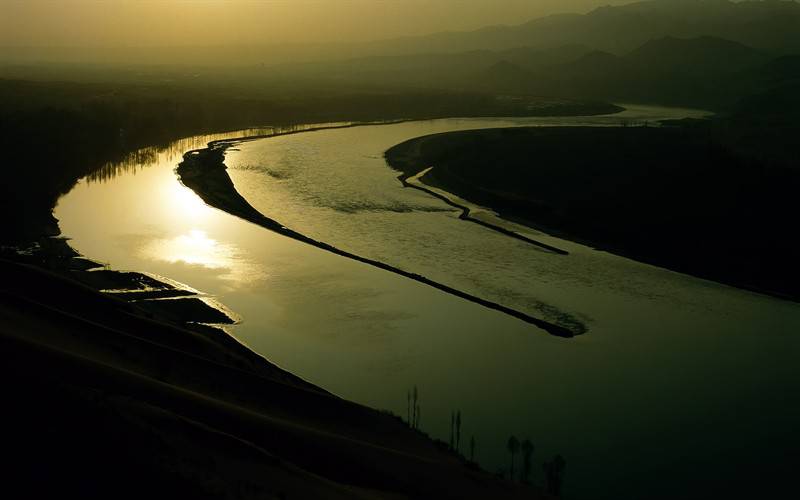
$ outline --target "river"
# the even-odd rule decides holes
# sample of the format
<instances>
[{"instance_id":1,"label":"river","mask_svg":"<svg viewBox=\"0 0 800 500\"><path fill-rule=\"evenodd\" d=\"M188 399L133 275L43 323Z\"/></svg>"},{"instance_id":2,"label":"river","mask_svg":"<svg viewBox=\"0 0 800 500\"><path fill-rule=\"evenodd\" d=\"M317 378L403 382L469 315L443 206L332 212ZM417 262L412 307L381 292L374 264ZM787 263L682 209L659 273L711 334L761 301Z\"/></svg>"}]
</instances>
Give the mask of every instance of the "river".
<instances>
[{"instance_id":1,"label":"river","mask_svg":"<svg viewBox=\"0 0 800 500\"><path fill-rule=\"evenodd\" d=\"M403 187L383 159L383 151L400 142L426 134L478 128L535 125L618 125L621 120L640 121L703 115L700 111L632 106L624 114L601 117L446 119L317 131L243 142L228 150L226 163L237 190L261 212L297 231L363 257L378 260L557 324L585 326L586 333L571 339L556 338L530 324L403 277L308 246L208 207L178 181L174 172L181 153L215 139L242 136L241 132L181 140L163 151L151 150L84 180L60 200L55 214L75 249L116 269L145 271L183 282L228 306L242 318L229 332L272 362L340 396L407 417L407 391L416 385L420 391L421 428L448 442L451 411L462 411L462 452L474 435L477 460L490 471L508 467L510 459L505 444L511 434L535 443L533 479L541 482L541 461L559 452L567 459L565 498L647 498L684 496L735 476L741 480L767 457L778 459L800 445L796 424L800 415L800 379L793 364L799 353L800 305L672 272L516 226L531 237L569 252L562 256L458 218L459 211L422 191ZM489 210L478 216L498 221Z\"/></svg>"}]
</instances>

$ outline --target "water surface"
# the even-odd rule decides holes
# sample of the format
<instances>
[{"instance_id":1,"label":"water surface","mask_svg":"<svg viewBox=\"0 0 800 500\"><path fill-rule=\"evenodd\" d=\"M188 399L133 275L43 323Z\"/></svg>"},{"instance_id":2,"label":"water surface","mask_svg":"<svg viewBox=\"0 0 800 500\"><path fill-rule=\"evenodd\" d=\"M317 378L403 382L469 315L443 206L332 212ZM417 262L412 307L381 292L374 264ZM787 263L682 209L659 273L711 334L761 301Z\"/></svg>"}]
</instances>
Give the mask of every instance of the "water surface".
<instances>
[{"instance_id":1,"label":"water surface","mask_svg":"<svg viewBox=\"0 0 800 500\"><path fill-rule=\"evenodd\" d=\"M339 395L405 416L407 389L419 386L422 429L447 441L451 410L462 411L464 443L475 435L478 459L490 471L509 467L505 443L511 433L536 443L534 480L541 481L540 461L560 452L567 458L566 498L648 498L678 495L705 482L738 475L743 482L754 464L782 457L800 444L796 429L800 380L793 367L799 351L800 306L661 269L527 230L533 236L571 253L563 257L459 219L457 210L424 193L402 187L383 159L383 152L396 143L430 133L486 127L533 125L618 125L621 119L649 120L699 115L697 111L633 107L624 115L585 118L451 119L311 132L241 143L227 153L226 163L237 189L261 212L293 229L357 254L385 262L552 321L579 321L589 328L585 335L569 340L552 337L531 325L407 279L291 240L208 207L177 181L173 170L182 152L211 137L176 144L169 150L150 154L104 179L85 180L60 201L56 214L77 251L117 268L151 272L178 280L217 298L244 318L230 333L271 361Z\"/></svg>"}]
</instances>

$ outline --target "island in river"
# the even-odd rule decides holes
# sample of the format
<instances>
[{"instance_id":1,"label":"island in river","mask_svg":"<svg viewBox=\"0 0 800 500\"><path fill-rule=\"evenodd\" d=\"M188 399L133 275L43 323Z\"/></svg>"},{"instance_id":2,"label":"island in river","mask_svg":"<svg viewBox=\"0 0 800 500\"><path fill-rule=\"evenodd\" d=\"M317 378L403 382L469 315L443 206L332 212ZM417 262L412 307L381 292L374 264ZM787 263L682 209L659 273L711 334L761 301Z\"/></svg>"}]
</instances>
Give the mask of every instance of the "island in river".
<instances>
[{"instance_id":1,"label":"island in river","mask_svg":"<svg viewBox=\"0 0 800 500\"><path fill-rule=\"evenodd\" d=\"M671 126L585 127L541 127L490 129L454 132L414 138L386 151L387 162L407 179L428 169L421 181L497 211L502 217L557 235L667 268L745 288L796 299L800 296L800 277L793 248L786 244L787 230L794 222L795 194L800 191L800 172L788 166L766 162L740 154L713 138L710 122L690 123Z\"/></svg>"}]
</instances>

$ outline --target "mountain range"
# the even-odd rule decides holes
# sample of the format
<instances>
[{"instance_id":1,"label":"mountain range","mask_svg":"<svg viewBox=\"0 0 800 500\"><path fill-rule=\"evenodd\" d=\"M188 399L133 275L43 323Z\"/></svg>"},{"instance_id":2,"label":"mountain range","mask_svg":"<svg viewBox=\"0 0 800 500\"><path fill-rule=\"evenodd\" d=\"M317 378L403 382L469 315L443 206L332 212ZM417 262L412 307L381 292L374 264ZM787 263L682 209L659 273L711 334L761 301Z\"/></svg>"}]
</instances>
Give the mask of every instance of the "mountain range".
<instances>
[{"instance_id":1,"label":"mountain range","mask_svg":"<svg viewBox=\"0 0 800 500\"><path fill-rule=\"evenodd\" d=\"M426 52L460 52L472 50L501 50L520 47L548 48L576 44L618 54L626 53L651 40L670 36L684 38L707 36L721 38L764 49L793 52L800 49L800 2L786 0L748 1L735 2L727 0L649 0L618 6L600 7L586 14L563 14L548 16L513 26L495 26L469 32L451 32L372 43L374 52L387 55Z\"/></svg>"},{"instance_id":2,"label":"mountain range","mask_svg":"<svg viewBox=\"0 0 800 500\"><path fill-rule=\"evenodd\" d=\"M50 48L42 47L0 47L0 62L56 61L61 62L112 63L122 60L143 64L231 65L263 64L267 65L352 59L373 56L389 56L480 51L501 51L523 47L542 50L574 45L580 45L620 55L627 53L650 40L671 36L681 38L708 36L730 40L761 49L784 53L797 52L800 48L800 3L793 0L747 0L743 1L715 0L646 0L625 5L602 7L585 14L559 14L526 21L516 25L486 27L475 31L448 32L356 43L335 43L291 44L264 46L222 46L194 47L107 47L103 48L73 47Z\"/></svg>"},{"instance_id":3,"label":"mountain range","mask_svg":"<svg viewBox=\"0 0 800 500\"><path fill-rule=\"evenodd\" d=\"M800 51L800 2L787 0L647 0L619 6L602 7L585 14L552 15L512 26L494 26L468 32L451 32L362 43L268 47L246 47L166 48L162 50L126 49L123 55L108 47L97 54L76 55L63 48L49 56L45 49L0 48L0 76L22 79L48 79L47 67L31 61L111 61L112 65L83 64L69 78L84 81L116 80L140 83L161 83L166 79L173 85L211 85L243 88L248 93L280 93L303 87L342 93L357 89L429 89L629 102L641 102L722 109L732 106L744 97L798 80L798 55ZM61 74L79 65L59 66ZM113 64L116 60L133 61L124 66Z\"/></svg>"},{"instance_id":4,"label":"mountain range","mask_svg":"<svg viewBox=\"0 0 800 500\"><path fill-rule=\"evenodd\" d=\"M380 86L407 86L488 92L646 102L717 109L732 105L744 96L797 79L794 54L800 54L800 3L793 1L651 0L613 7L601 7L585 15L565 14L545 17L515 26L496 26L470 32L456 32L382 41L351 47L351 58L320 63L289 64L265 67L264 74L273 79L326 79L331 82Z\"/></svg>"}]
</instances>

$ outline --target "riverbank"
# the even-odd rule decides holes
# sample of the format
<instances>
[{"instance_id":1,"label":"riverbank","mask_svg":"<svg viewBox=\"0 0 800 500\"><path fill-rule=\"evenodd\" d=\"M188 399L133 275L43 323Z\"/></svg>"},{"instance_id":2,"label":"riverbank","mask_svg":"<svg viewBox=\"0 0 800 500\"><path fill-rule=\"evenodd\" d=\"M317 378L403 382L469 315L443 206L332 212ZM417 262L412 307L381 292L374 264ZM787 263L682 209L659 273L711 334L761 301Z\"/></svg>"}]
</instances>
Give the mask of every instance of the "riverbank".
<instances>
[{"instance_id":1,"label":"riverbank","mask_svg":"<svg viewBox=\"0 0 800 500\"><path fill-rule=\"evenodd\" d=\"M421 181L494 210L505 218L551 234L656 265L775 296L797 300L799 276L786 239L793 239L785 230L792 222L792 194L800 185L800 176L794 170L745 158L714 141L707 125L686 127L540 128L478 130L420 137L395 146L386 152L387 163L405 176L415 176L428 167L434 167Z\"/></svg>"},{"instance_id":2,"label":"riverbank","mask_svg":"<svg viewBox=\"0 0 800 500\"><path fill-rule=\"evenodd\" d=\"M345 401L275 366L218 329L192 323L181 323L128 298L97 290L112 283L140 284L150 291L170 287L145 275L108 274L65 250L64 240L46 251L49 270L25 259L43 259L45 252L28 253L17 260L0 259L3 283L0 287L0 339L5 359L0 367L6 405L0 429L7 456L15 458L6 467L11 487L17 485L33 496L73 494L135 498L150 494L213 498L234 494L242 498L544 498L536 489L502 480L486 473L392 415ZM89 286L83 273L98 274Z\"/></svg>"},{"instance_id":3,"label":"riverbank","mask_svg":"<svg viewBox=\"0 0 800 500\"><path fill-rule=\"evenodd\" d=\"M586 333L586 326L576 321L567 325L556 324L537 318L518 310L473 295L432 280L424 276L395 267L383 262L356 255L312 238L286 227L281 223L262 214L238 193L229 176L224 163L225 151L240 142L252 140L255 138L243 138L213 142L206 148L187 152L184 156L184 160L176 170L181 182L196 193L206 204L283 235L332 253L391 272L416 281L461 298L504 313L534 325L552 335L567 338ZM288 132L275 135L283 135L301 132L312 133L314 129L294 132ZM321 129L352 127L357 125L344 125L340 127L322 127Z\"/></svg>"}]
</instances>

